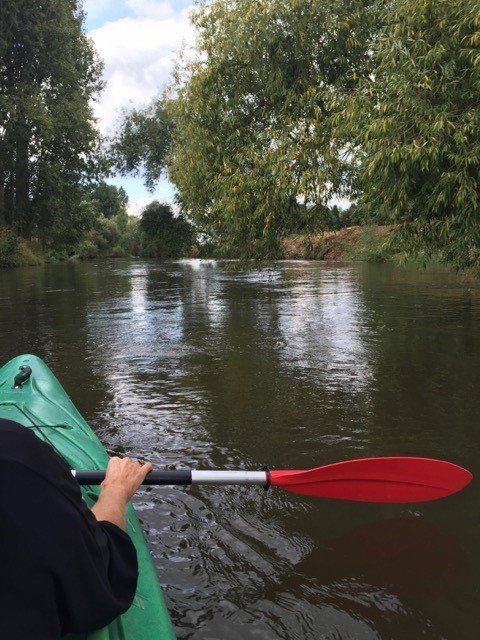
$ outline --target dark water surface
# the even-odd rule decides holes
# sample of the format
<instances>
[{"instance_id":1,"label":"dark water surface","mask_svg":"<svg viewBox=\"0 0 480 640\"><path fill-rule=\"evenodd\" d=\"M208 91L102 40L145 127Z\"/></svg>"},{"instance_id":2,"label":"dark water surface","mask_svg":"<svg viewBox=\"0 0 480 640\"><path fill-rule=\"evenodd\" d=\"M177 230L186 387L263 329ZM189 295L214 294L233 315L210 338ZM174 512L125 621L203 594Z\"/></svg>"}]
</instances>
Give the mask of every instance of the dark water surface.
<instances>
[{"instance_id":1,"label":"dark water surface","mask_svg":"<svg viewBox=\"0 0 480 640\"><path fill-rule=\"evenodd\" d=\"M480 471L480 285L440 270L423 273L380 265L333 265L308 262L279 262L267 270L233 271L227 265L208 261L152 262L119 260L0 271L0 360L28 351L44 358L110 451L148 457L158 466L212 468L310 467L351 457L410 453L445 458ZM480 620L480 495L476 481L464 493L442 501L415 506L354 504L297 497L278 491L266 494L255 488L158 488L138 494L138 507L179 638L214 640L293 639L358 640L470 640L477 637Z\"/></svg>"}]
</instances>

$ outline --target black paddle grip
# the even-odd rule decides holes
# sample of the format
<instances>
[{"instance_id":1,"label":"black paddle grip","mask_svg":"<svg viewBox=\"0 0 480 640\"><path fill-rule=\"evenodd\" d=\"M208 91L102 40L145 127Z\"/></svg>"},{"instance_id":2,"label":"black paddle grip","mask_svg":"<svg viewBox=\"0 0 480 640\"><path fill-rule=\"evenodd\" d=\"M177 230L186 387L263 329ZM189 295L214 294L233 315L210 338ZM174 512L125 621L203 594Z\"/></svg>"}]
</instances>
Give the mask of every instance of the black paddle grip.
<instances>
[{"instance_id":1,"label":"black paddle grip","mask_svg":"<svg viewBox=\"0 0 480 640\"><path fill-rule=\"evenodd\" d=\"M153 470L147 475L142 484L143 485L189 485L192 483L191 470L165 471L157 471ZM75 477L80 485L100 485L105 478L105 471L87 470L89 471L76 470Z\"/></svg>"}]
</instances>

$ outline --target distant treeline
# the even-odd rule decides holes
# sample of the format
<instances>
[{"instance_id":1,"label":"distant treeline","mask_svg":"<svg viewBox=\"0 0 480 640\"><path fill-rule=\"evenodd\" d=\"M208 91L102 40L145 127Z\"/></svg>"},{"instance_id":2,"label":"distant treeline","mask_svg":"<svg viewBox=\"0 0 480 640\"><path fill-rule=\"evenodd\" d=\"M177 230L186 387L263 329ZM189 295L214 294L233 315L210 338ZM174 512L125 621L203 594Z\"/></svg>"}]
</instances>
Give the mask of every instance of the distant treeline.
<instances>
[{"instance_id":1,"label":"distant treeline","mask_svg":"<svg viewBox=\"0 0 480 640\"><path fill-rule=\"evenodd\" d=\"M459 268L480 266L480 99L480 0L214 0L201 4L192 15L197 34L194 50L187 50L177 68L170 90L146 110L129 113L112 148L118 168L125 172L142 171L151 185L165 169L178 190L179 204L201 230L227 254L266 257L279 256L282 238L293 233L308 233L343 222L393 225L391 240L406 255L446 261ZM346 214L331 209L340 197L353 204Z\"/></svg>"}]
</instances>

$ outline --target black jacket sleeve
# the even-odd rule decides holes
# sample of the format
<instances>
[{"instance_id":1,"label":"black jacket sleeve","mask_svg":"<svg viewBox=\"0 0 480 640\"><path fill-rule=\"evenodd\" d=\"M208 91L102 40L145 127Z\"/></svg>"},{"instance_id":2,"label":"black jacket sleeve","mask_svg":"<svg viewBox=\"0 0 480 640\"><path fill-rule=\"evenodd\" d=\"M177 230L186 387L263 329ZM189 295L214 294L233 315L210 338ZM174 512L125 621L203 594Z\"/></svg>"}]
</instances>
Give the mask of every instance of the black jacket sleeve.
<instances>
[{"instance_id":1,"label":"black jacket sleeve","mask_svg":"<svg viewBox=\"0 0 480 640\"><path fill-rule=\"evenodd\" d=\"M126 533L110 522L98 522L83 500L78 485L71 475L68 466L53 449L25 428L7 430L2 424L0 434L0 570L7 570L11 577L7 589L4 581L0 601L0 637L30 639L57 638L69 632L81 633L101 628L126 611L132 603L135 594L138 571L135 547Z\"/></svg>"}]
</instances>

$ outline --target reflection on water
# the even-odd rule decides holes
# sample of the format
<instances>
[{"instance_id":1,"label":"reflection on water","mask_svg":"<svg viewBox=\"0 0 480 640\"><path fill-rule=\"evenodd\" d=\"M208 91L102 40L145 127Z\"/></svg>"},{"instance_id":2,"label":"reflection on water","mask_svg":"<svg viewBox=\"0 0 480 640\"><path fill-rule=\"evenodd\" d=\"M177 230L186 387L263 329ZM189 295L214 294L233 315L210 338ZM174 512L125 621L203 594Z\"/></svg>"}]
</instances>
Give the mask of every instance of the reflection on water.
<instances>
[{"instance_id":1,"label":"reflection on water","mask_svg":"<svg viewBox=\"0 0 480 640\"><path fill-rule=\"evenodd\" d=\"M43 356L110 451L150 457L157 466L211 468L307 467L360 455L416 454L443 457L477 470L480 444L477 436L480 399L477 389L480 360L480 286L439 270L423 273L384 266L278 262L265 269L233 270L229 264L203 261L154 262L121 260L0 271L0 340L2 361L25 351ZM462 494L440 502L413 506L349 504L244 488L157 488L144 491L135 499L180 638L241 639L410 640L414 638L461 640L476 637L480 598L475 578L478 572L480 523L474 484Z\"/></svg>"}]
</instances>

